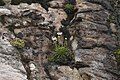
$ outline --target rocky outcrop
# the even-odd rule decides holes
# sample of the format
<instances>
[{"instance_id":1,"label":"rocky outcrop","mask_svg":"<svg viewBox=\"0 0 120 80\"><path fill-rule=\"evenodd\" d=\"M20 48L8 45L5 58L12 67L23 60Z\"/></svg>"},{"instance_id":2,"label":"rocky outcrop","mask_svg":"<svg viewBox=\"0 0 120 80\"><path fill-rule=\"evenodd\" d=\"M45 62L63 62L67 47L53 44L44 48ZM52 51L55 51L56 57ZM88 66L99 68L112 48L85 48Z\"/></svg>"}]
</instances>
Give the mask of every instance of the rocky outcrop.
<instances>
[{"instance_id":1,"label":"rocky outcrop","mask_svg":"<svg viewBox=\"0 0 120 80\"><path fill-rule=\"evenodd\" d=\"M13 34L16 36L9 39L11 40L17 38L19 38L25 40L26 44L22 51L22 53L20 49L21 56L21 60L27 72L27 75L28 79L32 80L33 78L36 79L36 78L39 79L41 78L42 80L46 79L47 75L45 71L44 72L43 62L44 64L47 60L46 59L46 55L49 55L51 51L50 50L52 47L52 43L51 38L52 40L53 31L58 31L61 26L61 20L66 18L67 17L65 11L64 13L63 9L58 9L60 10L49 8L49 9L48 13L44 8L43 9L39 3L29 5L25 3L21 3L20 5L11 5L10 4L9 9L4 8L4 7L0 9L1 11L3 22L1 22L1 26L3 29L7 29L10 30L11 34Z\"/></svg>"},{"instance_id":2,"label":"rocky outcrop","mask_svg":"<svg viewBox=\"0 0 120 80\"><path fill-rule=\"evenodd\" d=\"M28 80L26 74L27 74L25 69L24 68L23 64L21 63L20 58L18 55L19 55L18 51L14 48L12 46L9 42L8 40L10 37L8 36L10 36L8 32L4 30L1 29L0 34L1 32L0 39L0 67L1 65L0 70L0 80L17 80L15 79L20 80ZM5 35L2 35L3 34Z\"/></svg>"},{"instance_id":3,"label":"rocky outcrop","mask_svg":"<svg viewBox=\"0 0 120 80\"><path fill-rule=\"evenodd\" d=\"M8 32L9 36L7 44L1 39L1 43L0 44L2 45L0 58L2 66L3 67L7 68L7 72L9 72L9 68L13 71L12 75L17 75L17 77L12 77L8 74L8 79L9 77L12 79L11 80L15 78L18 80L27 80L27 78L30 80L119 80L118 78L119 74L117 72L117 63L116 63L114 55L112 53L117 47L117 41L115 33L117 32L115 25L111 23L111 24L107 22L107 20L110 14L110 12L100 5L87 2L83 0L81 1L77 1L76 5L74 6L79 10L75 13L74 17L71 22L67 27L70 33L69 45L71 46L71 50L74 55L75 59L76 60L67 65L60 65L48 62L48 56L52 54L52 49L54 45L52 39L53 35L54 37L57 30L58 32L60 27L61 29L62 24L62 20L66 21L68 17L63 8L64 2L64 0L54 0L49 2L49 7L47 12L40 4L36 3L29 5L26 3L22 3L19 5L9 5L9 9L5 8L6 7L0 8L0 14L3 20L0 23L1 29L5 29L1 31L1 32L5 30ZM15 54L14 50L15 50L10 44L8 41L15 39L15 38L19 38L25 40L25 47L22 48L22 50L17 49L20 53L20 55ZM21 58L21 62L20 60L15 58L17 57ZM0 74L1 75L3 76L0 78L4 78L4 77L4 75ZM0 68L0 72L2 72L2 68ZM25 71L26 69L26 75L25 73L24 75ZM7 73L5 73L5 76L6 76ZM8 50L12 50L12 52L10 51ZM3 59L7 59L6 61Z\"/></svg>"},{"instance_id":4,"label":"rocky outcrop","mask_svg":"<svg viewBox=\"0 0 120 80\"><path fill-rule=\"evenodd\" d=\"M50 74L52 79L59 80L93 80L91 79L98 80L119 80L118 76L119 76L117 69L117 63L113 54L113 52L117 47L117 41L115 33L116 33L116 28L110 25L107 21L110 14L105 8L100 5L87 2L83 1L84 2L77 3L76 7L78 8L78 11L74 17L73 20L74 21L72 25L68 26L71 34L71 43L72 49L75 55L75 59L76 63L80 62L79 66L82 65L89 65L86 67L79 67L78 70L75 68L74 69L71 67L66 66L62 66L56 65L57 66L48 67L49 73ZM81 20L82 18L82 22Z\"/></svg>"},{"instance_id":5,"label":"rocky outcrop","mask_svg":"<svg viewBox=\"0 0 120 80\"><path fill-rule=\"evenodd\" d=\"M76 16L76 18L82 18L82 20L81 22L77 22L72 24L71 28L75 28L74 31L76 28L76 34L74 35L77 41L78 45L76 48L75 53L75 60L81 62L83 62L89 65L91 67L87 68L79 68L79 72L81 73L85 73L92 77L91 78L91 79L100 80L108 79L109 80L118 80L117 75L118 74L112 74L117 72L117 63L114 61L115 59L114 55L112 53L117 47L117 39L115 38L115 34L111 31L109 23L107 21L109 14L109 12L104 9L103 8L102 6L86 2L82 2L84 3L78 4L78 8L79 8L78 12ZM74 39L73 42L74 44Z\"/></svg>"}]
</instances>

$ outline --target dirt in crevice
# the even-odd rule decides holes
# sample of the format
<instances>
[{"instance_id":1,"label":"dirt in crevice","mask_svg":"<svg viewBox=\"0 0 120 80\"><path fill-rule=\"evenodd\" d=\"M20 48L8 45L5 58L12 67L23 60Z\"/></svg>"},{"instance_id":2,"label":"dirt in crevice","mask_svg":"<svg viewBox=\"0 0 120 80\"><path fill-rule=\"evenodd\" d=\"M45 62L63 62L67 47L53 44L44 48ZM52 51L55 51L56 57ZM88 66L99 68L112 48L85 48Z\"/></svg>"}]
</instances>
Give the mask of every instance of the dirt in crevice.
<instances>
[{"instance_id":1,"label":"dirt in crevice","mask_svg":"<svg viewBox=\"0 0 120 80\"><path fill-rule=\"evenodd\" d=\"M21 56L21 61L26 71L27 75L27 79L29 80L33 80L31 74L31 72L29 64L30 60L25 59L23 55L21 53L20 58Z\"/></svg>"}]
</instances>

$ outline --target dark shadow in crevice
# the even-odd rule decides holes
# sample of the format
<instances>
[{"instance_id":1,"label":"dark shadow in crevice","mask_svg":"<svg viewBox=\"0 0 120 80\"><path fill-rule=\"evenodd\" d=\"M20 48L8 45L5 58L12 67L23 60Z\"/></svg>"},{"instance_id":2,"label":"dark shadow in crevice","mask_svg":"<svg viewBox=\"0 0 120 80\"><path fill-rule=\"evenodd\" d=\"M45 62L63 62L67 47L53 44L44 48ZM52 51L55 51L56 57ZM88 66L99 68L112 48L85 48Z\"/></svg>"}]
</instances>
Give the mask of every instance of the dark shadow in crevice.
<instances>
[{"instance_id":1,"label":"dark shadow in crevice","mask_svg":"<svg viewBox=\"0 0 120 80\"><path fill-rule=\"evenodd\" d=\"M5 4L3 0L0 0L0 6L4 6Z\"/></svg>"},{"instance_id":2,"label":"dark shadow in crevice","mask_svg":"<svg viewBox=\"0 0 120 80\"><path fill-rule=\"evenodd\" d=\"M37 3L41 4L41 5L44 9L48 11L49 6L48 2L53 1L51 0L12 0L11 3L13 5L19 5L21 3L27 3L28 4Z\"/></svg>"}]
</instances>

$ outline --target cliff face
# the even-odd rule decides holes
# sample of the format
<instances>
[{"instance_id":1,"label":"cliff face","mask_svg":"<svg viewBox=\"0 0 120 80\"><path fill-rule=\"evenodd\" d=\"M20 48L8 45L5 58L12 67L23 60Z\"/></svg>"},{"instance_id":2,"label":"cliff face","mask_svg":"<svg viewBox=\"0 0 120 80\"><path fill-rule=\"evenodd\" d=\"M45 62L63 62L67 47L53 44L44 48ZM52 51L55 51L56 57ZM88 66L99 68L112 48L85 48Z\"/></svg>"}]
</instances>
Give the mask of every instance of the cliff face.
<instances>
[{"instance_id":1,"label":"cliff face","mask_svg":"<svg viewBox=\"0 0 120 80\"><path fill-rule=\"evenodd\" d=\"M0 51L0 66L1 64L0 73L0 80L56 80L119 80L119 76L117 68L117 64L114 54L113 56L113 51L117 48L118 42L116 34L117 33L117 29L114 23L112 23L108 22L110 11L98 4L88 2L83 0L79 1L79 0L76 3L76 5L74 5L77 10L73 13L68 15L64 10L64 6L65 4L64 0L54 0L49 2L48 12L46 9L44 9L42 4L34 3L29 5L26 3L22 3L18 5L11 5L7 6L10 8L2 7L0 9L0 26L1 28L0 32L1 36L0 42L1 46ZM52 40L52 37L56 35L56 32L63 26L67 27L63 30L68 29L65 31L66 35L71 37L67 37L68 41L69 48L71 52L74 56L74 61L64 65L51 63L48 60L49 56L53 54L53 47L55 46ZM9 43L13 40L18 38L25 41L25 46L21 49L15 48ZM64 41L60 40L60 42L57 42L63 44ZM69 36L67 33L68 30ZM4 74L1 73L4 72Z\"/></svg>"},{"instance_id":2,"label":"cliff face","mask_svg":"<svg viewBox=\"0 0 120 80\"><path fill-rule=\"evenodd\" d=\"M92 76L93 79L98 80L108 79L109 80L117 80L117 76L116 76L109 72L116 70L117 68L116 62L112 60L115 59L115 58L112 53L117 46L117 42L115 36L112 26L111 27L107 21L107 20L110 14L109 13L109 12L99 5L93 4L87 2L83 2L85 3L80 4L78 10L77 18L81 17L82 19L82 21L80 22L73 23L72 28L76 27L76 37L75 35L78 45L75 51L76 56L75 57L76 60L78 61L82 61L86 63L91 67L87 68L83 68L78 70L81 72L86 73ZM114 68L113 66L114 64ZM115 26L114 27L115 29Z\"/></svg>"},{"instance_id":3,"label":"cliff face","mask_svg":"<svg viewBox=\"0 0 120 80\"><path fill-rule=\"evenodd\" d=\"M10 33L5 31L5 30L1 28L0 33L4 33L5 35L0 37L0 67L1 65L0 70L0 80L27 80L26 72L25 69L20 60L20 57L18 55L18 51L10 45L10 42L6 39L10 39L7 37L11 35Z\"/></svg>"}]
</instances>

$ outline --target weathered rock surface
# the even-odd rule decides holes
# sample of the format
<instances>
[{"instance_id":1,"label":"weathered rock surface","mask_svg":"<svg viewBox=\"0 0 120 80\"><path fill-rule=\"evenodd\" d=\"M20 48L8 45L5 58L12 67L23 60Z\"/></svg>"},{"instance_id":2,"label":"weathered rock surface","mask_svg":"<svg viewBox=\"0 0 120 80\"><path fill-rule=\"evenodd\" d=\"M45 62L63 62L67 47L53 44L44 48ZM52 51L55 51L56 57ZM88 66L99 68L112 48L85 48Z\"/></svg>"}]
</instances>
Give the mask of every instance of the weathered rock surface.
<instances>
[{"instance_id":1,"label":"weathered rock surface","mask_svg":"<svg viewBox=\"0 0 120 80\"><path fill-rule=\"evenodd\" d=\"M83 5L82 3L80 4L81 6L78 6L79 10L78 11L77 18L82 18L82 21L80 22L73 23L72 28L76 27L77 30L76 31L77 34L76 37L78 41L78 46L76 50L75 51L75 57L76 61L84 62L85 63L89 65L91 67L83 68L79 68L79 72L81 73L85 73L92 77L91 78L91 79L96 80L118 80L117 75L111 73L109 72L113 72L113 73L117 71L117 63L113 60L115 60L115 58L112 53L117 47L117 42L116 38L112 36L113 34L111 32L110 27L107 22L108 16L109 16L109 12L103 9L102 6L86 2L83 2ZM82 5L84 7L81 7Z\"/></svg>"},{"instance_id":2,"label":"weathered rock surface","mask_svg":"<svg viewBox=\"0 0 120 80\"><path fill-rule=\"evenodd\" d=\"M57 31L62 26L61 22L62 20L67 18L68 17L62 8L65 1L61 0L54 0L50 2L49 1L50 7L49 9L48 7L48 12L39 4L36 3L29 5L25 3L21 3L20 5L11 5L10 4L9 9L4 8L0 8L1 11L0 14L4 16L4 20L0 23L1 28L11 30L11 26L13 28L12 32L16 33L16 37L10 35L10 39L17 38L15 37L20 38L25 40L26 41L26 45L22 52L23 56L22 57L23 61L22 63L18 60L16 58L15 52L7 50L14 50L12 46L10 45L8 41L5 43L7 41L2 41L2 38L0 43L2 47L0 50L1 50L0 55L0 64L2 64L0 70L1 75L0 73L0 78L1 80L5 80L6 76L7 75L9 79L7 80L15 80L14 77L18 80L27 80L28 75L30 80L84 80L120 80L118 79L117 68L117 63L115 62L115 58L113 54L112 53L113 50L117 48L117 41L115 37L114 33L116 33L116 27L107 23L108 16L111 14L100 5L91 3L85 1L77 2L76 8L77 6L78 10L78 13L77 11L74 18L75 20L69 27L70 32L72 37L70 42L71 42L72 49L75 55L75 63L79 62L82 63L77 65L80 66L86 64L90 67L75 68L77 67L71 67L72 64L68 65L49 65L49 64L46 66L48 56L52 53L51 49L53 44L51 39L54 34L54 31ZM6 67L8 71L3 71L2 67ZM26 74L20 72L20 71L24 72L26 68L27 76L26 75ZM5 72L5 75L1 73L3 72L1 71ZM29 61L26 64L25 61ZM79 21L80 17L82 19ZM24 64L24 68L23 67L23 63ZM9 52L3 52L7 51ZM11 71L12 69L13 73ZM17 34L19 33L20 35ZM12 76L10 75L13 74Z\"/></svg>"},{"instance_id":3,"label":"weathered rock surface","mask_svg":"<svg viewBox=\"0 0 120 80\"><path fill-rule=\"evenodd\" d=\"M23 65L20 60L20 57L18 57L18 53L19 54L16 49L12 47L12 46L7 39L9 39L9 37L8 36L10 35L8 33L5 34L8 34L8 35L6 38L5 36L0 36L0 80L27 80L27 78L26 74L27 74L25 70ZM3 39L2 37L3 37L5 38Z\"/></svg>"},{"instance_id":4,"label":"weathered rock surface","mask_svg":"<svg viewBox=\"0 0 120 80\"><path fill-rule=\"evenodd\" d=\"M50 2L49 3L51 8L63 8L64 5L63 5L65 1L63 0L54 0Z\"/></svg>"}]
</instances>

